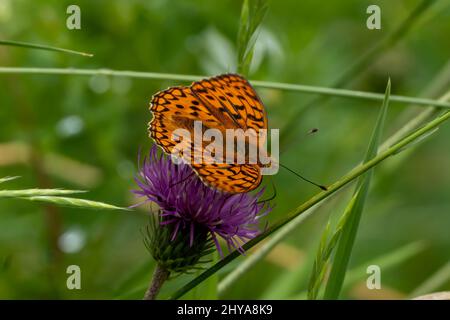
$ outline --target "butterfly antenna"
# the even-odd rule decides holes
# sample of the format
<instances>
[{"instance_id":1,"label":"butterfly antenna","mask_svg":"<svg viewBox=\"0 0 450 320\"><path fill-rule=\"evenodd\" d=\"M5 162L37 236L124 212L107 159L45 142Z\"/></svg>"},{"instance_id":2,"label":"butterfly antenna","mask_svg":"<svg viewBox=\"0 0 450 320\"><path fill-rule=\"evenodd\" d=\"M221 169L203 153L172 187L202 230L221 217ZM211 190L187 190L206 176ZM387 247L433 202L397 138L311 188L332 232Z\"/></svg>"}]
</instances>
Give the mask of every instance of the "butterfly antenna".
<instances>
[{"instance_id":1,"label":"butterfly antenna","mask_svg":"<svg viewBox=\"0 0 450 320\"><path fill-rule=\"evenodd\" d=\"M193 172L192 172L186 177L177 182L176 182L173 184L168 187L171 188L176 185L181 183L187 180L195 174L194 170Z\"/></svg>"},{"instance_id":2,"label":"butterfly antenna","mask_svg":"<svg viewBox=\"0 0 450 320\"><path fill-rule=\"evenodd\" d=\"M313 128L309 129L305 134L301 136L303 136L305 137L313 135L319 131L319 129L317 128ZM280 151L280 154L284 153L287 149L285 147L284 149Z\"/></svg>"},{"instance_id":3,"label":"butterfly antenna","mask_svg":"<svg viewBox=\"0 0 450 320\"><path fill-rule=\"evenodd\" d=\"M328 190L327 187L324 186L316 183L304 177L296 172L285 166L280 163L279 164L280 166L292 173L303 180L318 187L322 190L326 191Z\"/></svg>"},{"instance_id":4,"label":"butterfly antenna","mask_svg":"<svg viewBox=\"0 0 450 320\"><path fill-rule=\"evenodd\" d=\"M263 200L258 201L257 204L268 202L276 198L277 192L275 185L273 182L273 180L271 180L272 187L274 191L274 193L270 198Z\"/></svg>"}]
</instances>

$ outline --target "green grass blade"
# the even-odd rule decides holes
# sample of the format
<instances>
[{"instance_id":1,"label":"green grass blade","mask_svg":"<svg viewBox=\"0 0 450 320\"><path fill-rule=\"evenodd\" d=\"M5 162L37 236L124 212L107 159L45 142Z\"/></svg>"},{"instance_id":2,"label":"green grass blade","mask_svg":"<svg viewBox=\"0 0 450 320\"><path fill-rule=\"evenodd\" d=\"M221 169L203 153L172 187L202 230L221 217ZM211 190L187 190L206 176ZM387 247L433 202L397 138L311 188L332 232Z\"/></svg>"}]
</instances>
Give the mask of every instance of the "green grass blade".
<instances>
[{"instance_id":1,"label":"green grass blade","mask_svg":"<svg viewBox=\"0 0 450 320\"><path fill-rule=\"evenodd\" d=\"M310 262L314 261L314 252L310 251L307 251L305 256L300 262L299 260L299 265L296 269L289 272L280 272L258 299L266 300L281 299L287 299L296 294L306 286L311 271L310 267ZM305 296L303 299L306 299L306 293Z\"/></svg>"},{"instance_id":2,"label":"green grass blade","mask_svg":"<svg viewBox=\"0 0 450 320\"><path fill-rule=\"evenodd\" d=\"M407 146L397 151L397 153L400 153L404 151L413 147L415 147L424 142L428 139L433 135L438 132L439 128L440 127L438 127L424 135L423 136Z\"/></svg>"},{"instance_id":3,"label":"green grass blade","mask_svg":"<svg viewBox=\"0 0 450 320\"><path fill-rule=\"evenodd\" d=\"M20 178L20 176L6 176L8 177L0 178L0 183L2 183L6 182Z\"/></svg>"},{"instance_id":4,"label":"green grass blade","mask_svg":"<svg viewBox=\"0 0 450 320\"><path fill-rule=\"evenodd\" d=\"M201 299L205 299L214 300L218 299L218 293L219 275L215 274L202 283L203 286L201 291L198 291L202 294L198 297ZM211 265L213 265L219 261L219 257L217 252L213 252L211 255L213 256L212 259Z\"/></svg>"},{"instance_id":5,"label":"green grass blade","mask_svg":"<svg viewBox=\"0 0 450 320\"><path fill-rule=\"evenodd\" d=\"M231 272L220 281L219 286L219 295L221 295L225 292L235 283L246 273L252 269L254 265L255 265L267 256L268 253L285 238L290 234L296 230L300 224L301 224L319 208L322 204L318 204L308 210L303 214L294 219L292 222L285 226L281 229L271 238L265 243L256 251L250 255Z\"/></svg>"},{"instance_id":6,"label":"green grass blade","mask_svg":"<svg viewBox=\"0 0 450 320\"><path fill-rule=\"evenodd\" d=\"M376 257L353 268L347 272L344 284L344 290L347 290L357 282L367 278L367 267L370 265L378 265L383 272L393 268L405 262L409 259L415 256L424 250L425 246L421 240L416 242L410 243L394 250ZM303 292L293 296L286 297L289 299L304 299L308 296Z\"/></svg>"},{"instance_id":7,"label":"green grass blade","mask_svg":"<svg viewBox=\"0 0 450 320\"><path fill-rule=\"evenodd\" d=\"M415 256L424 250L426 246L423 241L418 241L409 243L379 256L357 266L348 271L344 284L344 289L349 288L357 282L367 278L367 267L370 265L378 265L384 272L405 262L409 259Z\"/></svg>"},{"instance_id":8,"label":"green grass blade","mask_svg":"<svg viewBox=\"0 0 450 320\"><path fill-rule=\"evenodd\" d=\"M353 198L346 210L348 213L348 218L342 229L342 232L333 261L329 279L328 278L324 296L325 299L338 299L342 287L353 247L360 219L368 193L373 170L370 170L359 177ZM389 103L390 89L391 85L389 80L387 86L384 101L379 114L378 119L369 144L364 161L365 164L376 156L380 142Z\"/></svg>"},{"instance_id":9,"label":"green grass blade","mask_svg":"<svg viewBox=\"0 0 450 320\"><path fill-rule=\"evenodd\" d=\"M331 244L337 242L329 240L330 227L330 222L328 222L322 234L318 249L316 255L313 265L313 269L310 278L308 288L308 292L307 296L309 300L314 300L316 299L322 283L327 265L330 257L327 253L330 252L330 254L335 246ZM337 231L334 235L338 235Z\"/></svg>"},{"instance_id":10,"label":"green grass blade","mask_svg":"<svg viewBox=\"0 0 450 320\"><path fill-rule=\"evenodd\" d=\"M248 42L247 35L248 37L248 30L250 22L249 21L250 12L249 5L249 0L244 0L242 4L240 20L237 43L237 57L238 73L244 74L244 57Z\"/></svg>"},{"instance_id":11,"label":"green grass blade","mask_svg":"<svg viewBox=\"0 0 450 320\"><path fill-rule=\"evenodd\" d=\"M409 295L412 298L426 294L428 294L434 291L438 290L450 281L450 262L448 262L428 278Z\"/></svg>"},{"instance_id":12,"label":"green grass blade","mask_svg":"<svg viewBox=\"0 0 450 320\"><path fill-rule=\"evenodd\" d=\"M184 296L184 299L191 300L218 300L218 289L219 277L217 273L204 281ZM213 252L210 256L212 261L208 263L207 267L213 265L218 262L219 258L217 252ZM197 277L203 270L199 270L196 274Z\"/></svg>"},{"instance_id":13,"label":"green grass blade","mask_svg":"<svg viewBox=\"0 0 450 320\"><path fill-rule=\"evenodd\" d=\"M108 204L106 203L88 200L75 198L62 197L54 196L33 196L29 197L20 198L26 200L42 202L54 204L67 207L72 207L88 209L103 210L130 210L130 209L113 205Z\"/></svg>"},{"instance_id":14,"label":"green grass blade","mask_svg":"<svg viewBox=\"0 0 450 320\"><path fill-rule=\"evenodd\" d=\"M237 44L238 74L247 75L248 73L253 55L253 51L257 36L256 32L263 19L268 10L267 0L244 0L243 3L241 12L240 23L238 34Z\"/></svg>"},{"instance_id":15,"label":"green grass blade","mask_svg":"<svg viewBox=\"0 0 450 320\"><path fill-rule=\"evenodd\" d=\"M0 190L0 198L19 198L37 196L56 196L83 193L87 191L79 190L54 189L22 189L20 190Z\"/></svg>"},{"instance_id":16,"label":"green grass blade","mask_svg":"<svg viewBox=\"0 0 450 320\"><path fill-rule=\"evenodd\" d=\"M313 265L313 270L311 274L309 283L307 296L309 300L316 300L324 280L325 276L330 259L333 252L340 238L342 233L343 227L346 223L347 219L350 214L350 210L346 210L343 215L339 222L337 227L331 237L329 236L330 232L330 226L331 222L329 221L323 232ZM354 203L355 199L356 198L352 198L350 204Z\"/></svg>"},{"instance_id":17,"label":"green grass blade","mask_svg":"<svg viewBox=\"0 0 450 320\"><path fill-rule=\"evenodd\" d=\"M432 117L438 115L441 109L431 106L423 110L413 118L406 123L383 143L380 148L382 150L387 148L391 145L398 141L403 137L409 132L416 129L421 125ZM446 93L439 97L438 101L445 102L450 101L450 91L447 91Z\"/></svg>"},{"instance_id":18,"label":"green grass blade","mask_svg":"<svg viewBox=\"0 0 450 320\"><path fill-rule=\"evenodd\" d=\"M342 87L349 84L354 79L365 71L380 57L382 53L387 51L404 38L420 19L435 2L435 0L422 0L399 25L395 29L379 42L370 48L345 71L336 80L331 83L331 86L336 87ZM317 97L312 99L302 108L292 115L291 120L284 125L280 139L280 145L283 147L288 144L291 137L295 136L298 126L297 119L300 119L305 109L321 104L325 101L326 97ZM391 96L391 101L394 102L395 100L393 96Z\"/></svg>"},{"instance_id":19,"label":"green grass blade","mask_svg":"<svg viewBox=\"0 0 450 320\"><path fill-rule=\"evenodd\" d=\"M9 46L28 48L33 49L51 51L66 53L70 54L79 55L87 57L93 57L93 54L89 53L72 50L68 49L51 46L36 44L26 42L12 41L4 40L0 40L0 45Z\"/></svg>"},{"instance_id":20,"label":"green grass blade","mask_svg":"<svg viewBox=\"0 0 450 320\"><path fill-rule=\"evenodd\" d=\"M337 181L328 187L328 191L323 191L315 195L292 211L287 214L285 218L275 223L271 226L263 233L246 243L243 247L244 250L248 250L290 222L304 212L318 203L327 198L372 168L393 155L398 150L409 144L440 125L450 118L450 112L448 111L439 116L405 137L398 142L387 149L381 152L374 158L367 162L357 166ZM234 251L197 277L179 289L171 295L170 299L178 299L197 285L221 269L229 263L240 256L239 252Z\"/></svg>"},{"instance_id":21,"label":"green grass blade","mask_svg":"<svg viewBox=\"0 0 450 320\"><path fill-rule=\"evenodd\" d=\"M383 39L372 47L349 67L346 72L343 73L335 83L336 86L341 86L353 79L355 75L359 74L363 70L369 65L372 65L377 56L389 49L405 37L412 29L420 19L437 0L422 0L410 13L405 20L400 23L397 28L390 33Z\"/></svg>"},{"instance_id":22,"label":"green grass blade","mask_svg":"<svg viewBox=\"0 0 450 320\"><path fill-rule=\"evenodd\" d=\"M124 77L145 79L168 80L187 82L197 81L207 76L201 76L178 74L159 73L108 69L87 69L65 68L42 68L4 67L0 67L0 74L30 74L53 75L76 75L83 76L102 75L116 77ZM258 87L322 95L328 96L362 100L379 101L383 101L384 95L379 93L315 86L274 82L250 80L253 86ZM441 108L450 109L450 103L446 101L396 95L390 95L390 101L410 104L414 104L418 106L433 106Z\"/></svg>"},{"instance_id":23,"label":"green grass blade","mask_svg":"<svg viewBox=\"0 0 450 320\"><path fill-rule=\"evenodd\" d=\"M114 294L113 295L116 299L120 299L124 295L128 295L127 292L134 292L136 289L136 287L142 288L139 293L141 295L146 290L148 286L149 270L152 270L154 267L154 262L149 260L130 270L129 272L119 276L113 290Z\"/></svg>"}]
</instances>

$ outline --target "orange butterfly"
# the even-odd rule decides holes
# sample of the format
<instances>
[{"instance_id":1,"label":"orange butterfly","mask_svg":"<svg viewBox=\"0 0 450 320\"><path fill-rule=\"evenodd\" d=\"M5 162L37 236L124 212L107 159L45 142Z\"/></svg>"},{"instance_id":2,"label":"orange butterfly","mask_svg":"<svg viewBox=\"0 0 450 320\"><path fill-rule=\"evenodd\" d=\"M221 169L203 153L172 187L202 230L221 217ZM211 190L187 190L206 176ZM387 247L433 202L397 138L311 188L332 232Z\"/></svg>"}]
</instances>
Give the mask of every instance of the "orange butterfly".
<instances>
[{"instance_id":1,"label":"orange butterfly","mask_svg":"<svg viewBox=\"0 0 450 320\"><path fill-rule=\"evenodd\" d=\"M172 87L153 95L150 106L153 118L149 124L149 135L166 153L171 154L177 143L172 140L173 134L176 129L182 128L193 132L194 121L202 121L203 127L217 129L224 133L226 129L253 129L258 134L261 129L268 129L267 118L264 106L257 94L248 81L240 75L234 74L225 74L192 83L190 87L184 86ZM240 164L220 163L196 163L192 161L190 165L204 183L221 191L232 193L239 193L251 191L259 186L262 179L261 170L262 164L258 163L253 164L247 163Z\"/></svg>"}]
</instances>

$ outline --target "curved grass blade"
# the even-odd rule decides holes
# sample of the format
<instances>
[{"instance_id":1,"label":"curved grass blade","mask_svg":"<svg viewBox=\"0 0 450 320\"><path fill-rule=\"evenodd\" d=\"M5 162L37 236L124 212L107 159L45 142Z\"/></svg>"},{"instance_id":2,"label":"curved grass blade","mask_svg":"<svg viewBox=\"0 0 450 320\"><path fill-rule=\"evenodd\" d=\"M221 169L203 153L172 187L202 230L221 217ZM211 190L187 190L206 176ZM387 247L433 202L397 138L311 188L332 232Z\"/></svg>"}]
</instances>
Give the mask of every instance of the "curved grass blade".
<instances>
[{"instance_id":1,"label":"curved grass blade","mask_svg":"<svg viewBox=\"0 0 450 320\"><path fill-rule=\"evenodd\" d=\"M6 182L20 178L20 176L6 176L8 177L0 178L0 183L2 183Z\"/></svg>"},{"instance_id":2,"label":"curved grass blade","mask_svg":"<svg viewBox=\"0 0 450 320\"><path fill-rule=\"evenodd\" d=\"M291 212L283 219L270 226L266 231L255 238L247 242L243 247L244 250L248 250L272 234L307 210L336 192L372 168L393 155L396 151L413 142L423 135L437 127L450 118L450 110L444 113L408 135L387 149L381 152L374 158L367 162L357 166L337 181L328 187L328 191L323 191L317 194L299 206ZM234 251L197 277L179 289L171 295L170 299L178 299L197 285L209 277L240 256L240 253Z\"/></svg>"},{"instance_id":3,"label":"curved grass blade","mask_svg":"<svg viewBox=\"0 0 450 320\"><path fill-rule=\"evenodd\" d=\"M317 299L318 294L320 290L325 277L330 258L341 236L343 228L345 225L350 214L350 210L346 210L340 220L336 229L332 235L329 235L330 231L330 227L331 221L328 222L322 235L318 250L313 265L313 271L312 271L309 283L307 296L309 300L313 300ZM351 203L355 201L355 199L351 199Z\"/></svg>"},{"instance_id":4,"label":"curved grass blade","mask_svg":"<svg viewBox=\"0 0 450 320\"><path fill-rule=\"evenodd\" d=\"M390 48L402 39L411 31L414 26L434 4L437 0L422 0L410 13L405 20L400 23L397 28L390 33L383 39L372 47L350 66L347 71L342 74L336 82L336 86L340 86L346 83L350 80L357 74L366 68L367 65L371 65L375 58L384 51Z\"/></svg>"},{"instance_id":5,"label":"curved grass blade","mask_svg":"<svg viewBox=\"0 0 450 320\"><path fill-rule=\"evenodd\" d=\"M424 295L439 289L443 286L450 281L450 261L440 268L433 274L428 278L409 295L411 298Z\"/></svg>"},{"instance_id":6,"label":"curved grass blade","mask_svg":"<svg viewBox=\"0 0 450 320\"><path fill-rule=\"evenodd\" d=\"M186 294L185 298L188 300L214 300L218 299L218 291L219 277L217 273L203 282L188 293ZM216 263L219 259L218 254L214 252L210 254L212 257L211 262L207 263L210 266ZM200 270L195 274L199 275L202 271Z\"/></svg>"},{"instance_id":7,"label":"curved grass blade","mask_svg":"<svg viewBox=\"0 0 450 320\"><path fill-rule=\"evenodd\" d=\"M357 76L361 74L373 64L374 60L387 50L388 50L404 38L423 16L436 1L437 0L422 0L399 25L395 29L379 42L365 52L342 74L335 81L331 83L331 86L336 87L341 87L348 84ZM327 97L315 97L310 100L305 106L293 114L291 119L285 124L280 137L280 145L284 146L289 144L290 139L296 132L297 123L296 119L300 118L305 109L315 106L325 101ZM391 102L395 101L394 96L391 96Z\"/></svg>"},{"instance_id":8,"label":"curved grass blade","mask_svg":"<svg viewBox=\"0 0 450 320\"><path fill-rule=\"evenodd\" d=\"M244 0L243 2L240 20L240 25L238 33L237 49L238 53L237 55L238 63L238 74L247 75L248 73L253 55L254 46L256 42L257 36L256 32L264 17L268 10L267 0Z\"/></svg>"},{"instance_id":9,"label":"curved grass blade","mask_svg":"<svg viewBox=\"0 0 450 320\"><path fill-rule=\"evenodd\" d=\"M285 238L295 230L302 223L318 209L321 205L320 203L315 206L311 208L301 215L296 218L290 223L281 229L272 237L260 247L257 251L250 255L231 272L220 281L218 289L220 295L226 291L243 275L250 270L256 263L260 261L277 245Z\"/></svg>"},{"instance_id":10,"label":"curved grass blade","mask_svg":"<svg viewBox=\"0 0 450 320\"><path fill-rule=\"evenodd\" d=\"M116 299L120 299L123 295L127 295L126 292L134 292L137 286L143 288L139 293L139 297L147 289L148 285L148 278L149 270L152 270L154 267L154 263L149 260L138 266L134 270L130 270L120 278L118 280L113 290L113 295Z\"/></svg>"},{"instance_id":11,"label":"curved grass blade","mask_svg":"<svg viewBox=\"0 0 450 320\"><path fill-rule=\"evenodd\" d=\"M346 290L357 282L363 279L367 279L367 267L370 265L378 265L383 272L387 271L389 269L404 263L424 250L427 247L423 241L417 241L415 242L409 243L393 250L383 254L377 257L359 265L349 270L345 279L344 286L344 290Z\"/></svg>"},{"instance_id":12,"label":"curved grass blade","mask_svg":"<svg viewBox=\"0 0 450 320\"><path fill-rule=\"evenodd\" d=\"M424 242L418 241L400 247L369 260L349 270L345 279L344 286L344 290L347 290L357 282L367 278L367 266L372 265L378 265L384 272L395 267L422 252L425 247ZM288 299L297 300L302 300L308 297L305 291L293 296L287 297Z\"/></svg>"},{"instance_id":13,"label":"curved grass blade","mask_svg":"<svg viewBox=\"0 0 450 320\"><path fill-rule=\"evenodd\" d=\"M440 109L430 105L406 123L383 143L380 147L381 151L387 148L398 141L407 134L411 131L416 129L432 117L439 115ZM446 91L445 93L438 98L438 101L444 102L448 102L450 99L450 91ZM450 78L450 64L449 62L448 73L443 75ZM450 80L448 82L444 80L444 85L448 88Z\"/></svg>"},{"instance_id":14,"label":"curved grass blade","mask_svg":"<svg viewBox=\"0 0 450 320\"><path fill-rule=\"evenodd\" d=\"M26 42L14 41L4 40L0 40L0 45L8 46L21 47L40 50L52 51L65 53L84 56L87 57L93 57L94 55L90 53L82 52L69 49L61 48L52 46L36 44Z\"/></svg>"},{"instance_id":15,"label":"curved grass blade","mask_svg":"<svg viewBox=\"0 0 450 320\"><path fill-rule=\"evenodd\" d=\"M101 202L75 198L62 197L54 196L33 196L31 197L26 197L20 198L26 200L42 202L50 203L62 206L88 209L105 210L123 210L130 211L130 209L109 204Z\"/></svg>"},{"instance_id":16,"label":"curved grass blade","mask_svg":"<svg viewBox=\"0 0 450 320\"><path fill-rule=\"evenodd\" d=\"M289 272L283 272L275 279L271 283L264 291L258 299L265 300L289 299L295 295L307 285L308 278L310 274L311 270L309 262L314 260L314 253L308 250L302 260L303 261L299 261L299 265L296 269ZM306 292L304 298L302 299L306 299Z\"/></svg>"},{"instance_id":17,"label":"curved grass blade","mask_svg":"<svg viewBox=\"0 0 450 320\"><path fill-rule=\"evenodd\" d=\"M76 75L83 76L102 75L118 77L125 77L146 79L169 80L188 82L199 81L207 76L201 76L177 74L157 73L121 70L101 69L86 69L64 68L40 68L4 67L0 67L0 74L30 74L63 75ZM315 86L273 82L249 80L253 86L258 87L275 89L298 92L324 95L336 97L376 101L383 101L385 94L378 93L352 90ZM390 95L390 101L410 104L414 104L418 106L433 106L441 108L450 109L450 103L446 101L395 95Z\"/></svg>"},{"instance_id":18,"label":"curved grass blade","mask_svg":"<svg viewBox=\"0 0 450 320\"><path fill-rule=\"evenodd\" d=\"M339 239L336 253L334 257L330 274L326 287L324 297L326 299L337 299L341 290L356 236L361 216L367 197L371 180L373 173L373 168L358 178L356 189L351 201L346 209L347 218L342 228L342 233ZM384 100L378 118L375 128L373 132L365 158L364 164L371 160L377 155L389 103L391 84L389 79L387 86Z\"/></svg>"},{"instance_id":19,"label":"curved grass blade","mask_svg":"<svg viewBox=\"0 0 450 320\"><path fill-rule=\"evenodd\" d=\"M37 196L55 196L83 193L87 191L79 190L54 189L22 189L20 190L0 190L0 198L19 198Z\"/></svg>"}]
</instances>

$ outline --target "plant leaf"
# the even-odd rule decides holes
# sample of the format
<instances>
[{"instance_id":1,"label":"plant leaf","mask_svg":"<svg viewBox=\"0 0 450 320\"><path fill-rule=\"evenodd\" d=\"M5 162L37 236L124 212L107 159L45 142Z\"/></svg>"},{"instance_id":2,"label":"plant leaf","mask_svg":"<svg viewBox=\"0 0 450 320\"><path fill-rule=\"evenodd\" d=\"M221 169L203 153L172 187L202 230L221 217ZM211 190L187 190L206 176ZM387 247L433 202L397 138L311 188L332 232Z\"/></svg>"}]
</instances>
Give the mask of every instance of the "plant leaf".
<instances>
[{"instance_id":1,"label":"plant leaf","mask_svg":"<svg viewBox=\"0 0 450 320\"><path fill-rule=\"evenodd\" d=\"M102 69L57 68L39 68L33 67L29 68L23 67L0 67L0 74L29 74L52 75L79 75L83 76L102 75L116 77L123 77L147 79L169 80L187 82L197 81L208 77L206 75L200 76L180 74L175 74L148 72L120 70ZM385 95L378 93L344 89L296 84L275 82L250 80L251 84L255 87L266 88L289 91L314 94L363 100L379 101L383 101ZM406 96L390 95L390 102L398 102L418 105L424 107L434 106L441 108L450 109L450 102L446 101L431 99Z\"/></svg>"},{"instance_id":2,"label":"plant leaf","mask_svg":"<svg viewBox=\"0 0 450 320\"><path fill-rule=\"evenodd\" d=\"M0 183L3 183L9 181L14 180L18 178L20 178L20 176L6 176L8 177L0 178Z\"/></svg>"},{"instance_id":3,"label":"plant leaf","mask_svg":"<svg viewBox=\"0 0 450 320\"><path fill-rule=\"evenodd\" d=\"M435 129L429 132L413 142L398 150L395 154L398 154L411 148L417 146L422 143L439 130L439 127L436 127Z\"/></svg>"},{"instance_id":4,"label":"plant leaf","mask_svg":"<svg viewBox=\"0 0 450 320\"><path fill-rule=\"evenodd\" d=\"M367 278L367 267L370 265L378 265L381 270L385 271L398 265L404 262L421 252L425 249L425 243L422 241L418 241L409 243L379 256L357 266L348 271L344 284L344 288L348 288L358 281L362 280Z\"/></svg>"},{"instance_id":5,"label":"plant leaf","mask_svg":"<svg viewBox=\"0 0 450 320\"><path fill-rule=\"evenodd\" d=\"M21 47L33 49L61 52L71 54L84 56L89 57L93 57L93 54L89 53L72 50L68 49L51 46L45 45L36 44L25 42L14 41L4 40L0 40L0 45L8 46Z\"/></svg>"},{"instance_id":6,"label":"plant leaf","mask_svg":"<svg viewBox=\"0 0 450 320\"><path fill-rule=\"evenodd\" d=\"M324 299L338 299L345 277L346 272L353 247L360 219L368 193L371 179L373 172L372 168L358 178L357 185L352 199L346 209L348 213L348 217L342 228L342 232L333 261L329 279L327 283L324 295ZM365 164L376 156L380 142L389 103L391 84L389 79L386 89L385 96L378 118L376 125L374 129L364 161Z\"/></svg>"},{"instance_id":7,"label":"plant leaf","mask_svg":"<svg viewBox=\"0 0 450 320\"><path fill-rule=\"evenodd\" d=\"M307 295L309 300L316 300L322 284L324 280L325 274L333 251L337 244L342 232L342 230L351 211L346 210L341 218L335 231L331 237L329 237L330 229L330 220L327 224L322 235L321 239L314 263L313 264L313 270L311 274ZM352 197L351 203L356 200Z\"/></svg>"},{"instance_id":8,"label":"plant leaf","mask_svg":"<svg viewBox=\"0 0 450 320\"><path fill-rule=\"evenodd\" d=\"M385 253L359 265L348 271L344 284L344 288L347 289L359 281L367 278L367 267L370 265L378 265L384 272L406 261L421 252L426 247L422 241L418 241L416 242L410 243L387 253ZM306 292L302 292L298 294L285 297L290 300L302 300L307 298Z\"/></svg>"},{"instance_id":9,"label":"plant leaf","mask_svg":"<svg viewBox=\"0 0 450 320\"><path fill-rule=\"evenodd\" d=\"M218 299L218 288L219 278L217 273L202 283L187 294L184 298L190 300L211 300ZM216 263L219 259L217 252L214 252L210 254L212 257L211 261L208 266L211 266ZM197 277L202 271L203 270L198 270Z\"/></svg>"},{"instance_id":10,"label":"plant leaf","mask_svg":"<svg viewBox=\"0 0 450 320\"><path fill-rule=\"evenodd\" d=\"M10 190L0 190L0 198L4 197L15 198L19 198L37 196L55 196L83 193L87 191L79 190L54 189L38 189L34 188L32 189Z\"/></svg>"},{"instance_id":11,"label":"plant leaf","mask_svg":"<svg viewBox=\"0 0 450 320\"><path fill-rule=\"evenodd\" d=\"M256 42L257 34L255 33L262 21L268 9L267 0L244 0L242 7L240 21L240 28L239 26L237 45L238 73L246 76L248 73L253 55L254 46Z\"/></svg>"},{"instance_id":12,"label":"plant leaf","mask_svg":"<svg viewBox=\"0 0 450 320\"><path fill-rule=\"evenodd\" d=\"M88 209L92 209L119 210L124 210L129 211L130 209L109 204L101 202L82 199L74 198L63 197L53 196L29 196L31 197L26 197L20 198L26 200L44 202L70 207L75 207Z\"/></svg>"},{"instance_id":13,"label":"plant leaf","mask_svg":"<svg viewBox=\"0 0 450 320\"><path fill-rule=\"evenodd\" d=\"M259 262L277 245L285 238L294 231L298 229L296 228L301 224L321 206L321 203L308 210L303 214L295 219L289 224L285 226L277 233L273 237L263 244L254 252L241 263L231 272L220 281L219 286L219 295L223 294L223 293L237 281L247 272L251 270L254 265Z\"/></svg>"}]
</instances>

